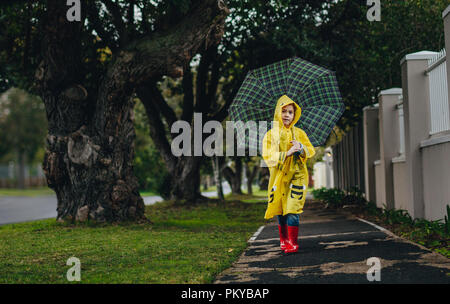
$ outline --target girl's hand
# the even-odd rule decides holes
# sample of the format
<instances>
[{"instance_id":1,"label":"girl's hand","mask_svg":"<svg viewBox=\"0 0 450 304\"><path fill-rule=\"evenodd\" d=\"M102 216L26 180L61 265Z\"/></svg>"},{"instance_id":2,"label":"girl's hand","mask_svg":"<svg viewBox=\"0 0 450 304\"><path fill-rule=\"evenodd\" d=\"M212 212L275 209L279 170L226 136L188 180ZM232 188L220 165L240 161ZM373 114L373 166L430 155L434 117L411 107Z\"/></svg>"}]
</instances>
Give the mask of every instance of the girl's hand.
<instances>
[{"instance_id":1,"label":"girl's hand","mask_svg":"<svg viewBox=\"0 0 450 304\"><path fill-rule=\"evenodd\" d=\"M302 144L298 142L293 140L293 141L290 142L294 145L288 150L287 155L287 156L291 156L292 155L296 152L301 152L302 148L303 150Z\"/></svg>"},{"instance_id":2,"label":"girl's hand","mask_svg":"<svg viewBox=\"0 0 450 304\"><path fill-rule=\"evenodd\" d=\"M292 143L294 147L295 145L296 147L301 149L302 147L303 149L303 145L299 142L295 140L290 141L291 145Z\"/></svg>"}]
</instances>

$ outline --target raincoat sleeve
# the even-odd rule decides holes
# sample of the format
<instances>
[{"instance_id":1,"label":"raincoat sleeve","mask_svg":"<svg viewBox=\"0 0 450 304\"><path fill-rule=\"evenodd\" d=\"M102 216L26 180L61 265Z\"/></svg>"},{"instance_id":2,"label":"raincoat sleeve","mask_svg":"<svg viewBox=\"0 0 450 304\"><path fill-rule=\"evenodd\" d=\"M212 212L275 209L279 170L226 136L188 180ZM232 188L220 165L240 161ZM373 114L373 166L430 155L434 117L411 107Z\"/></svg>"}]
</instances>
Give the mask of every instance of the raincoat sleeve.
<instances>
[{"instance_id":1,"label":"raincoat sleeve","mask_svg":"<svg viewBox=\"0 0 450 304\"><path fill-rule=\"evenodd\" d=\"M312 158L315 154L315 149L313 145L311 143L306 133L302 130L300 130L300 141L303 145L304 149L304 153L300 156L301 161L305 163L308 158Z\"/></svg>"},{"instance_id":2,"label":"raincoat sleeve","mask_svg":"<svg viewBox=\"0 0 450 304\"><path fill-rule=\"evenodd\" d=\"M265 135L263 139L263 150L262 154L263 158L269 168L270 167L279 166L279 169L282 169L285 160L287 156L287 152L283 151L280 151L278 142L274 142L274 138L271 134L271 130L269 130Z\"/></svg>"}]
</instances>

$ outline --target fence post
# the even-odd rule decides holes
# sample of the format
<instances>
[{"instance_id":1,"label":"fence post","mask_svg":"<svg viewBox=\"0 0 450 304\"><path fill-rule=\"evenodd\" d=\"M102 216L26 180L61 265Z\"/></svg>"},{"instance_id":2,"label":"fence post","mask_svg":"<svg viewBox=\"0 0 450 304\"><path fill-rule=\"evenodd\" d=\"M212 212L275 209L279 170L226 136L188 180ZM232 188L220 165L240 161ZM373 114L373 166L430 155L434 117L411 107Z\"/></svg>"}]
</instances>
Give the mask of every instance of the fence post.
<instances>
[{"instance_id":1,"label":"fence post","mask_svg":"<svg viewBox=\"0 0 450 304\"><path fill-rule=\"evenodd\" d=\"M403 107L405 130L405 152L406 174L407 179L406 184L408 188L406 192L408 196L405 200L408 204L408 211L413 218L424 218L424 213L423 180L422 163L420 147L420 142L429 137L429 88L425 73L424 73L428 66L428 60L438 53L435 52L423 51L407 55L400 61L402 77L403 99Z\"/></svg>"},{"instance_id":2,"label":"fence post","mask_svg":"<svg viewBox=\"0 0 450 304\"><path fill-rule=\"evenodd\" d=\"M443 19L444 26L445 46L446 51L448 56L446 61L447 75L447 87L450 91L450 60L448 59L450 56L450 4L444 11L442 15ZM449 103L449 114L450 112L450 101Z\"/></svg>"},{"instance_id":3,"label":"fence post","mask_svg":"<svg viewBox=\"0 0 450 304\"><path fill-rule=\"evenodd\" d=\"M396 119L396 106L399 96L402 95L402 88L392 88L390 89L381 91L378 96L379 100L379 131L380 149L381 177L382 180L377 180L382 188L385 188L380 192L385 196L377 199L386 204L387 209L394 209L394 195L393 168L392 159L398 155L399 148L398 131L395 127Z\"/></svg>"},{"instance_id":4,"label":"fence post","mask_svg":"<svg viewBox=\"0 0 450 304\"><path fill-rule=\"evenodd\" d=\"M363 135L364 163L365 185L365 197L367 201L376 202L376 187L374 162L379 159L380 150L379 141L379 137L378 114L379 108L378 104L370 106L363 107Z\"/></svg>"}]
</instances>

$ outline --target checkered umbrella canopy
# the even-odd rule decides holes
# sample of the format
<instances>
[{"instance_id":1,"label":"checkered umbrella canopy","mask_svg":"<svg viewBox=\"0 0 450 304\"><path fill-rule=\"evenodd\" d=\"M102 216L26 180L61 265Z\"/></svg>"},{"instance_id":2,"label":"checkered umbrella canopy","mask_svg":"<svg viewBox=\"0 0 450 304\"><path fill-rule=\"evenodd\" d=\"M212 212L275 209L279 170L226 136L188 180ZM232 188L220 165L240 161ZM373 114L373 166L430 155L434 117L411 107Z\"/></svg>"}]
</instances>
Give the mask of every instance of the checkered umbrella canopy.
<instances>
[{"instance_id":1,"label":"checkered umbrella canopy","mask_svg":"<svg viewBox=\"0 0 450 304\"><path fill-rule=\"evenodd\" d=\"M344 111L345 107L340 94L336 77L334 72L297 57L293 57L260 68L249 71L229 109L230 119L235 122L242 120L243 124L235 124L238 141L245 142L245 149L252 148L256 150L267 130L262 131L257 128L248 128L245 124L251 121L257 122L266 121L269 129L273 118L277 101L282 95L286 95L297 103L302 109L301 116L296 126L304 130L308 136L313 146L320 146L325 142L332 129Z\"/></svg>"}]
</instances>

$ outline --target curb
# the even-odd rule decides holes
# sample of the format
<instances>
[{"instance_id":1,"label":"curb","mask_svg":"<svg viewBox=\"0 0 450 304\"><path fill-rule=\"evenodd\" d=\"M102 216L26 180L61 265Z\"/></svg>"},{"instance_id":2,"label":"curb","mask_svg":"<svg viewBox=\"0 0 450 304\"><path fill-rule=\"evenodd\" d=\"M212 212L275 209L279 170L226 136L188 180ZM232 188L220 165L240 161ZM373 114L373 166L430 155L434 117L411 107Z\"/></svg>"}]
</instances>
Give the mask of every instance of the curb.
<instances>
[{"instance_id":1,"label":"curb","mask_svg":"<svg viewBox=\"0 0 450 304\"><path fill-rule=\"evenodd\" d=\"M261 226L258 229L248 241L248 243L250 243L254 242L259 235L262 231L264 229L265 225Z\"/></svg>"},{"instance_id":2,"label":"curb","mask_svg":"<svg viewBox=\"0 0 450 304\"><path fill-rule=\"evenodd\" d=\"M386 229L371 222L364 219L360 218L357 217L358 220L370 225L374 227L383 232L394 235L392 232Z\"/></svg>"}]
</instances>

